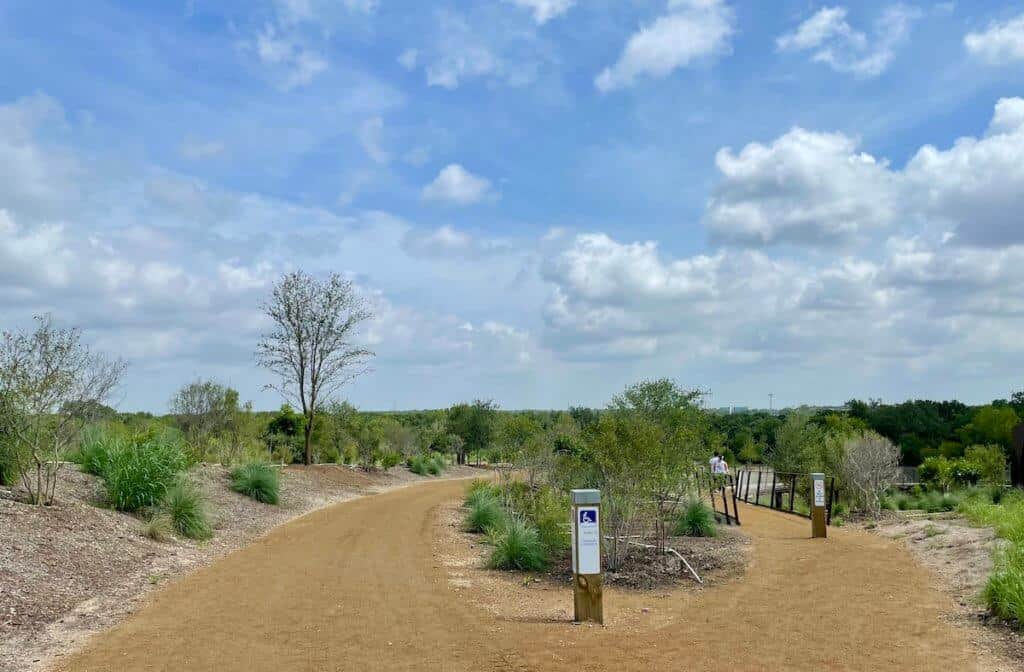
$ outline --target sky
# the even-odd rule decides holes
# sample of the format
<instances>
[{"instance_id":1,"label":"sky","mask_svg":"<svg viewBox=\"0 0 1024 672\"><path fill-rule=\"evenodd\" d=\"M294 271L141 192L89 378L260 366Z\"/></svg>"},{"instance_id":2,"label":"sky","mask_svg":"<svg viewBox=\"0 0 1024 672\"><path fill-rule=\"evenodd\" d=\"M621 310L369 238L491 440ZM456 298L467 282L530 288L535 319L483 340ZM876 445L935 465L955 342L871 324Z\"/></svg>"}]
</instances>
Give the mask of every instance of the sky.
<instances>
[{"instance_id":1,"label":"sky","mask_svg":"<svg viewBox=\"0 0 1024 672\"><path fill-rule=\"evenodd\" d=\"M974 404L1008 396L1024 378L1024 3L982 1L929 3L700 0L514 0L417 2L392 0L182 0L81 3L3 0L0 11L0 329L30 328L33 316L50 312L60 325L81 327L85 342L130 364L116 407L163 412L175 390L198 377L228 383L261 409L281 404L252 353L268 325L259 307L276 279L291 269L349 277L375 314L358 338L376 353L371 370L343 392L364 409L436 408L475 398L493 399L504 408L601 406L630 382L661 376L710 391L709 405L757 407L840 403L851 398L957 398Z\"/></svg>"}]
</instances>

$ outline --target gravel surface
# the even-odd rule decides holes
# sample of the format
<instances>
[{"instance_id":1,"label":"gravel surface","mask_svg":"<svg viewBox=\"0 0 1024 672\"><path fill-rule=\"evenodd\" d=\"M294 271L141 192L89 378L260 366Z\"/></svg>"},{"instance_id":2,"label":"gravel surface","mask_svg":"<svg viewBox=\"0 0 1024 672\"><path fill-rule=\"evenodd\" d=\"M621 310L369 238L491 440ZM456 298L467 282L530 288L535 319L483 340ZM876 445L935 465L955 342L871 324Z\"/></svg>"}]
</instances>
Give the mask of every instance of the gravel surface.
<instances>
[{"instance_id":1,"label":"gravel surface","mask_svg":"<svg viewBox=\"0 0 1024 672\"><path fill-rule=\"evenodd\" d=\"M843 528L830 531L828 540L809 539L809 523L793 516L743 507L743 532L751 538L752 562L742 576L702 590L635 591L611 586L605 593L606 627L570 624L571 592L567 586L543 590L544 582L503 586L500 602L527 602L523 595L538 585L555 611L549 614L506 614L479 608L491 600L471 582L458 590L439 554L439 510L462 496L464 483L437 481L325 508L277 529L255 543L161 590L137 613L57 665L62 672L145 670L212 672L291 672L441 670L448 672L569 671L618 672L661 670L826 670L922 672L999 669L980 656L968 633L947 618L953 601L933 586L934 576L918 565L906 550L878 536Z\"/></svg>"},{"instance_id":2,"label":"gravel surface","mask_svg":"<svg viewBox=\"0 0 1024 672\"><path fill-rule=\"evenodd\" d=\"M102 491L100 479L80 472L71 464L61 471L55 506L35 508L15 500L12 491L0 487L0 666L0 672L25 672L42 667L47 661L79 646L90 634L110 626L136 610L143 598L154 588L245 545L277 525L330 504L424 480L402 467L375 473L331 465L283 468L280 506L263 505L230 490L227 469L219 465L199 465L190 474L208 497L216 536L206 543L181 540L159 543L142 536L142 518L101 508ZM461 466L445 473L445 478L480 474L479 470Z\"/></svg>"}]
</instances>

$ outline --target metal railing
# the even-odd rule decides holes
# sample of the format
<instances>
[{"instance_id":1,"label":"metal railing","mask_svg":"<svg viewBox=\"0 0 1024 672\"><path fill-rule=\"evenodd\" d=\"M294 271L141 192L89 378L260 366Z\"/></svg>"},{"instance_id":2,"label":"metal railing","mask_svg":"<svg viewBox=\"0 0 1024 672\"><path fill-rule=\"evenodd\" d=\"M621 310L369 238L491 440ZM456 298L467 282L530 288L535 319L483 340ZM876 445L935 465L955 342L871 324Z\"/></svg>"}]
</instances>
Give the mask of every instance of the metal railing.
<instances>
[{"instance_id":1,"label":"metal railing","mask_svg":"<svg viewBox=\"0 0 1024 672\"><path fill-rule=\"evenodd\" d=\"M737 473L735 498L747 504L761 506L810 519L810 501L811 483L810 474L802 473L782 473L760 467L740 469ZM834 477L828 477L827 482L826 505L826 523L831 524L833 506L839 496Z\"/></svg>"},{"instance_id":2,"label":"metal railing","mask_svg":"<svg viewBox=\"0 0 1024 672\"><path fill-rule=\"evenodd\" d=\"M740 525L737 498L737 484L736 477L731 474L713 474L710 470L702 468L695 470L695 478L698 494L702 498L706 495L710 500L711 507L719 521L729 525Z\"/></svg>"}]
</instances>

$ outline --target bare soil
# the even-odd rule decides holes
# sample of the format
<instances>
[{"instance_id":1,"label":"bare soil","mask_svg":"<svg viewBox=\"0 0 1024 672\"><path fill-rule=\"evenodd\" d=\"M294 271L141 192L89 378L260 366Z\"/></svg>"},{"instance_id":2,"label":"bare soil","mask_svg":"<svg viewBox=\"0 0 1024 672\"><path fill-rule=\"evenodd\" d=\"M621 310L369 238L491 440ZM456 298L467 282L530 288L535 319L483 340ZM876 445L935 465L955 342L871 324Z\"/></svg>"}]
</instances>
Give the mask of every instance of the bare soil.
<instances>
[{"instance_id":1,"label":"bare soil","mask_svg":"<svg viewBox=\"0 0 1024 672\"><path fill-rule=\"evenodd\" d=\"M975 527L956 514L933 514L890 512L884 519L860 524L885 538L895 540L905 546L919 563L930 570L936 577L936 586L953 597L958 607L951 618L960 626L966 629L981 650L987 651L993 660L994 669L1024 669L1024 636L1009 625L989 616L979 596L992 569L993 551L1005 542L997 538L991 528Z\"/></svg>"},{"instance_id":2,"label":"bare soil","mask_svg":"<svg viewBox=\"0 0 1024 672\"><path fill-rule=\"evenodd\" d=\"M907 550L879 536L852 529L834 529L827 540L810 540L808 521L767 510L743 507L744 532L751 537L752 563L741 577L701 590L634 591L611 587L605 595L606 627L574 626L568 621L571 591L548 589L551 614L503 615L501 602L519 598L515 592L490 597L475 584L454 585L442 556L464 553L438 535L442 509L462 496L464 483L436 481L339 504L281 526L249 546L164 587L133 615L58 664L60 672L143 670L215 672L256 672L349 670L550 671L707 670L998 670L955 622L953 600L935 587L935 576L917 564Z\"/></svg>"},{"instance_id":3,"label":"bare soil","mask_svg":"<svg viewBox=\"0 0 1024 672\"><path fill-rule=\"evenodd\" d=\"M206 543L181 540L159 543L142 536L142 519L102 507L101 480L78 471L73 464L61 470L56 506L33 507L15 500L17 493L0 487L0 672L26 672L40 668L49 660L74 649L92 633L109 627L137 609L143 597L157 587L247 544L274 527L323 506L425 480L403 468L374 473L332 465L284 467L280 505L264 505L230 490L227 468L217 465L199 465L189 475L199 484L209 501L216 536ZM478 470L460 466L445 476L463 477L480 474Z\"/></svg>"}]
</instances>

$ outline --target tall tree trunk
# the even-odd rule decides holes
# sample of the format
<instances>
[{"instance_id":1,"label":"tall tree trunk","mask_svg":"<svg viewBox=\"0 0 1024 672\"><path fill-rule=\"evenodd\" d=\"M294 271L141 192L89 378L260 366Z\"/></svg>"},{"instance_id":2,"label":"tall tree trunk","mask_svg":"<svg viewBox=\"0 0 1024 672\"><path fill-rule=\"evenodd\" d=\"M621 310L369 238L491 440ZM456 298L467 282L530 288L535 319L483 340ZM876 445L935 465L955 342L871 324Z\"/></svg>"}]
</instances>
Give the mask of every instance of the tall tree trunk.
<instances>
[{"instance_id":1,"label":"tall tree trunk","mask_svg":"<svg viewBox=\"0 0 1024 672\"><path fill-rule=\"evenodd\" d=\"M308 416L305 428L304 429L304 464L308 466L312 464L311 457L311 437L313 421L313 416Z\"/></svg>"}]
</instances>

